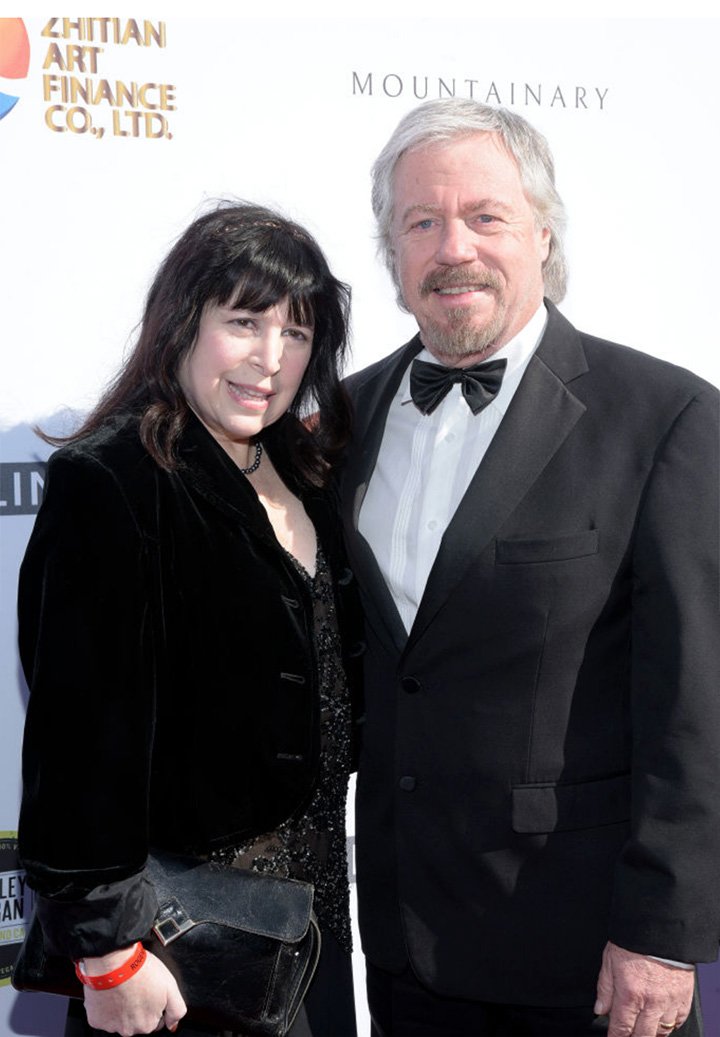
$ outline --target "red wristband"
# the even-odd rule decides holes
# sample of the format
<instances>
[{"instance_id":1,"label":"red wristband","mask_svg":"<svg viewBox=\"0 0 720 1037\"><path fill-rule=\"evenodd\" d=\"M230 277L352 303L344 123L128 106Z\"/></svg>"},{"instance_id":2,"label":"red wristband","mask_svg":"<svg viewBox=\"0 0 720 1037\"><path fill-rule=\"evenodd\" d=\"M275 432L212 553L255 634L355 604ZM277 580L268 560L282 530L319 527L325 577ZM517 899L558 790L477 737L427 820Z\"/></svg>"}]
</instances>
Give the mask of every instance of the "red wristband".
<instances>
[{"instance_id":1,"label":"red wristband","mask_svg":"<svg viewBox=\"0 0 720 1037\"><path fill-rule=\"evenodd\" d=\"M95 990L106 990L117 986L125 982L138 972L147 959L147 951L139 941L132 949L130 957L117 968L105 974L94 976L90 976L82 971L80 962L75 962L75 968L76 974L81 983Z\"/></svg>"}]
</instances>

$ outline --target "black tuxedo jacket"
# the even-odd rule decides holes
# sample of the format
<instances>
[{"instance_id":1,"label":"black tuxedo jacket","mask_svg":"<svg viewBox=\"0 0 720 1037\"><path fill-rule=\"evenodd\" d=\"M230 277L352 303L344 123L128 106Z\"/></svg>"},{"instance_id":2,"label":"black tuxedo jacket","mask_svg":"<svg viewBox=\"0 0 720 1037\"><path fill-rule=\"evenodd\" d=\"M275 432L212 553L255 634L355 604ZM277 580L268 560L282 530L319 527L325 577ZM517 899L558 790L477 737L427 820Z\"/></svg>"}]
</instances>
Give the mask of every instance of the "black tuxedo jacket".
<instances>
[{"instance_id":1,"label":"black tuxedo jacket","mask_svg":"<svg viewBox=\"0 0 720 1037\"><path fill-rule=\"evenodd\" d=\"M565 1005L593 1003L603 944L609 939L634 951L686 961L715 960L720 927L720 639L718 625L718 394L712 386L680 368L578 332L549 303L549 325L501 425L444 536L412 629L408 637L368 544L357 530L358 515L382 440L388 407L420 339L348 380L356 411L356 431L341 482L346 538L367 614L366 716L357 795L358 873L361 932L366 953L378 966L398 971L409 958L420 979L441 994L501 1002Z\"/></svg>"}]
</instances>

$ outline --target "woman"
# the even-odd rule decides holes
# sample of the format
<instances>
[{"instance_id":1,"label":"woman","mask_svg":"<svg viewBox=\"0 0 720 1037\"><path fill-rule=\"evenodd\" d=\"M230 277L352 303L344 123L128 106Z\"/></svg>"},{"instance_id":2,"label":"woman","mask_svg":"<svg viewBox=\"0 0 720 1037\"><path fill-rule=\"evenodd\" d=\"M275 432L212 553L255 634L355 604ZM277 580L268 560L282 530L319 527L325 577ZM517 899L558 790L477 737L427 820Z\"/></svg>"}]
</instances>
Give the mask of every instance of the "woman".
<instances>
[{"instance_id":1,"label":"woman","mask_svg":"<svg viewBox=\"0 0 720 1037\"><path fill-rule=\"evenodd\" d=\"M304 229L264 208L242 204L225 205L195 221L167 256L150 289L136 349L93 413L49 462L45 496L21 571L19 603L21 655L30 691L24 749L20 848L47 941L93 978L113 971L150 929L157 904L143 870L149 847L187 853L314 882L323 943L320 965L294 1033L339 1037L354 1034L343 806L350 760L351 721L347 679L355 652L341 653L337 624L352 611L348 571L343 569L322 485L348 431L348 410L337 376L345 348L349 292L331 274L317 244ZM175 981L158 958L150 954L139 972L112 990L84 990L89 1026L128 1034L175 1028L186 1010ZM311 432L299 417L310 408L318 413Z\"/></svg>"}]
</instances>

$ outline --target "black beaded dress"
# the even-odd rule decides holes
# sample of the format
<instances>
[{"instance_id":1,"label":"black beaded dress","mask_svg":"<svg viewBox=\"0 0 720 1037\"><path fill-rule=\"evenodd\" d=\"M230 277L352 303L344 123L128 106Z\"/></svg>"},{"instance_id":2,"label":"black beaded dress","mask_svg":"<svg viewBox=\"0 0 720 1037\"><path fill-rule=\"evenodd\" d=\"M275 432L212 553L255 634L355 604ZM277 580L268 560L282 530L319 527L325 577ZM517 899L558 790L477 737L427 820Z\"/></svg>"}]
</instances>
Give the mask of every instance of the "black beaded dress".
<instances>
[{"instance_id":1,"label":"black beaded dress","mask_svg":"<svg viewBox=\"0 0 720 1037\"><path fill-rule=\"evenodd\" d=\"M239 845L212 852L212 858L226 865L312 882L315 888L314 905L323 939L320 963L304 1005L308 1015L293 1026L291 1036L353 1037L355 1029L352 1000L351 935L345 825L346 801L351 759L351 708L349 691L342 663L340 638L329 566L318 542L315 576L311 576L291 553L285 553L306 584L311 594L320 704L320 763L314 793L303 810L280 824L274 831L258 835Z\"/></svg>"},{"instance_id":2,"label":"black beaded dress","mask_svg":"<svg viewBox=\"0 0 720 1037\"><path fill-rule=\"evenodd\" d=\"M286 554L307 585L311 593L320 698L321 757L316 787L305 809L280 824L274 831L257 836L241 844L213 852L211 858L227 865L312 882L315 887L315 909L322 932L330 931L347 954L351 952L348 873L345 830L346 799L351 759L351 714L349 693L342 664L340 641L329 567L318 545L315 577L311 576L291 554Z\"/></svg>"}]
</instances>

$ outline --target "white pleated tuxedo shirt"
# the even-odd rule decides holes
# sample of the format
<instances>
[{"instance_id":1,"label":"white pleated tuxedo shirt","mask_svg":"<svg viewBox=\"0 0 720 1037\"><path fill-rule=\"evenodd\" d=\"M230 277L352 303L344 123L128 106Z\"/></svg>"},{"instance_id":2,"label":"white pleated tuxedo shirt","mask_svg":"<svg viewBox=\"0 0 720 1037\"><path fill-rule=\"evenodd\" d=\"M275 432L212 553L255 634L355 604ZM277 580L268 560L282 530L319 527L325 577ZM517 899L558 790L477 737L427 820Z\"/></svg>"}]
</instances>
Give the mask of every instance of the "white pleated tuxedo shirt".
<instances>
[{"instance_id":1,"label":"white pleated tuxedo shirt","mask_svg":"<svg viewBox=\"0 0 720 1037\"><path fill-rule=\"evenodd\" d=\"M502 385L491 404L474 416L463 396L460 383L454 385L434 412L424 416L412 401L410 393L410 364L389 409L380 451L359 516L359 530L370 545L408 633L411 628L443 536L503 418L544 331L548 314L542 304L522 330L490 359L508 359ZM424 348L416 358L437 364L438 360Z\"/></svg>"}]
</instances>

